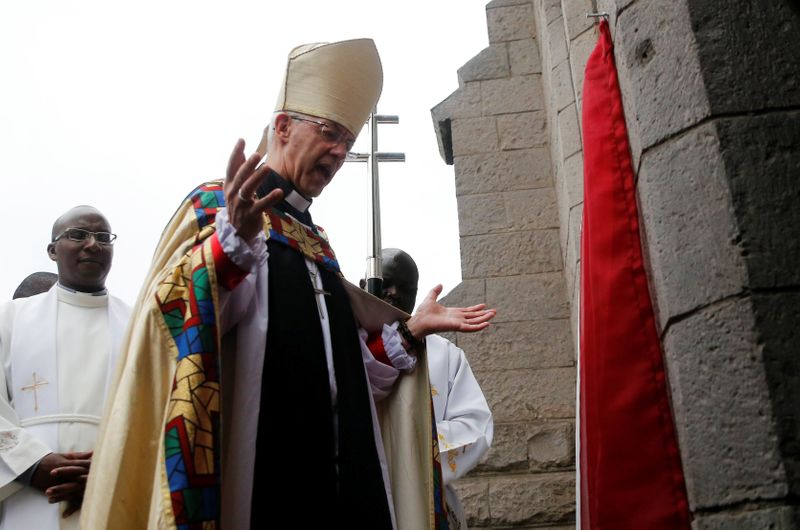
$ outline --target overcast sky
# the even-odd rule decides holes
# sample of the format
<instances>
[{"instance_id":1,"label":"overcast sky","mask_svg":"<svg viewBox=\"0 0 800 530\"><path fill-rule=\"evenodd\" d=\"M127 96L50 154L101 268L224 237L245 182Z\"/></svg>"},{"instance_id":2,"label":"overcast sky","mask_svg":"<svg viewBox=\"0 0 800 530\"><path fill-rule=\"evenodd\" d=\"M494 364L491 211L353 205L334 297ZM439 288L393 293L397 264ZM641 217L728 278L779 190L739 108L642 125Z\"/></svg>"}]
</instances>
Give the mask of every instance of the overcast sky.
<instances>
[{"instance_id":1,"label":"overcast sky","mask_svg":"<svg viewBox=\"0 0 800 530\"><path fill-rule=\"evenodd\" d=\"M400 115L400 124L379 127L380 150L406 152L406 164L381 164L383 245L405 248L416 259L421 271L420 292L441 281L448 292L461 280L453 167L445 165L439 155L429 110L457 88L456 70L487 45L484 0L291 2L152 0L134 2L51 0L0 3L0 177L7 194L1 226L4 250L0 280L0 300L9 299L19 282L31 271L56 269L45 253L54 219L77 204L91 204L105 213L119 237L108 285L112 292L133 304L161 231L185 195L204 180L223 177L228 156L237 138L245 138L248 153L254 150L273 109L287 52L297 44L363 37L374 38L383 62L384 86L378 112ZM315 222L326 229L348 279L355 282L364 275L368 245L368 165L347 163L311 209ZM355 149L368 149L368 134L363 134Z\"/></svg>"}]
</instances>

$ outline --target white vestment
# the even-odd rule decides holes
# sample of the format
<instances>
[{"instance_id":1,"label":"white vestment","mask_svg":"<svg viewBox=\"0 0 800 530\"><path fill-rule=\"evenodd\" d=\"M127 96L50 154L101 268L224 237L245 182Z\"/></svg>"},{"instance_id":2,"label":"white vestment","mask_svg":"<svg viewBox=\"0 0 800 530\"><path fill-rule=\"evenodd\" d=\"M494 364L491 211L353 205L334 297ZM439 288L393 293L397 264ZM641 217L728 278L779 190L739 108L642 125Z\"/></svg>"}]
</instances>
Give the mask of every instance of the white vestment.
<instances>
[{"instance_id":1,"label":"white vestment","mask_svg":"<svg viewBox=\"0 0 800 530\"><path fill-rule=\"evenodd\" d=\"M463 508L451 483L461 477L476 466L489 449L493 438L493 419L485 398L473 374L463 351L444 338L436 335L426 337L430 382L440 450L445 494L451 530L465 530L467 526Z\"/></svg>"},{"instance_id":2,"label":"white vestment","mask_svg":"<svg viewBox=\"0 0 800 530\"><path fill-rule=\"evenodd\" d=\"M114 367L118 347L128 321L130 309L123 301L109 295L73 292L57 284L46 293L0 304L0 352L3 368L0 372L0 499L3 503L0 530L51 529L78 529L78 513L64 519L60 516L66 505L50 505L43 492L21 483L17 478L47 454L93 450L98 428Z\"/></svg>"}]
</instances>

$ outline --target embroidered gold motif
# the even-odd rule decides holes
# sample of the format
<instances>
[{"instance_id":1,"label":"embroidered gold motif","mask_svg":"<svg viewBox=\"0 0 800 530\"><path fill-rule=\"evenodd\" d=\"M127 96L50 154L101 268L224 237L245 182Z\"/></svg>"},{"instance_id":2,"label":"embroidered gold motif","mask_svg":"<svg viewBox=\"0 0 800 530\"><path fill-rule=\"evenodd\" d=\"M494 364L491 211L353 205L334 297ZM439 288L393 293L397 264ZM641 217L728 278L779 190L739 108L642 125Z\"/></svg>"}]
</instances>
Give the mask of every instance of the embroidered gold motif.
<instances>
[{"instance_id":1,"label":"embroidered gold motif","mask_svg":"<svg viewBox=\"0 0 800 530\"><path fill-rule=\"evenodd\" d=\"M449 451L447 455L448 465L453 473L455 473L457 469L457 467L456 456L455 451Z\"/></svg>"},{"instance_id":2,"label":"embroidered gold motif","mask_svg":"<svg viewBox=\"0 0 800 530\"><path fill-rule=\"evenodd\" d=\"M38 411L38 394L37 392L39 387L50 383L45 380L37 381L37 377L36 372L33 372L32 378L34 379L32 384L21 387L21 391L33 391L34 401L34 411Z\"/></svg>"}]
</instances>

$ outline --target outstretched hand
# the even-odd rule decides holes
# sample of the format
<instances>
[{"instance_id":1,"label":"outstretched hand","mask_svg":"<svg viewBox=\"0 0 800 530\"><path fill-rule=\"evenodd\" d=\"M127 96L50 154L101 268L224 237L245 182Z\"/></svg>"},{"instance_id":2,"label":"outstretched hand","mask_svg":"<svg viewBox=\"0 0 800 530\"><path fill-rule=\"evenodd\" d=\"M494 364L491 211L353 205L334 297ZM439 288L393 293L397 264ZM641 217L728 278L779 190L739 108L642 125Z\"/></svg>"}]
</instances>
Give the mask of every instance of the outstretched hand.
<instances>
[{"instance_id":1,"label":"outstretched hand","mask_svg":"<svg viewBox=\"0 0 800 530\"><path fill-rule=\"evenodd\" d=\"M274 190L262 198L255 198L255 192L270 168L265 164L258 166L262 157L257 153L253 153L249 158L245 157L244 151L245 141L239 138L231 154L228 164L224 188L228 218L240 237L249 242L263 229L263 213L270 207L280 201L283 197L283 191L279 189Z\"/></svg>"},{"instance_id":2,"label":"outstretched hand","mask_svg":"<svg viewBox=\"0 0 800 530\"><path fill-rule=\"evenodd\" d=\"M442 291L442 285L437 285L423 300L414 314L407 322L408 329L415 338L422 340L425 336L439 332L457 331L462 332L476 332L484 329L490 325L489 321L496 316L496 309L486 309L485 303L472 306L455 308L442 306L437 300Z\"/></svg>"}]
</instances>

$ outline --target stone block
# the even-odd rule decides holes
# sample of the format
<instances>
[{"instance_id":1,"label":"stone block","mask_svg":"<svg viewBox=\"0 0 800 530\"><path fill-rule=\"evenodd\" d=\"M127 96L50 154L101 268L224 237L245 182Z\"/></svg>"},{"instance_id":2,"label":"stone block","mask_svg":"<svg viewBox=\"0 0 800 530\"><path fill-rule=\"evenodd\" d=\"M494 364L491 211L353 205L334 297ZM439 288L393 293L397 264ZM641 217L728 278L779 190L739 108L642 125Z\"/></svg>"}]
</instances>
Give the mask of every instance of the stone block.
<instances>
[{"instance_id":1,"label":"stone block","mask_svg":"<svg viewBox=\"0 0 800 530\"><path fill-rule=\"evenodd\" d=\"M491 524L497 526L507 525L520 526L528 524L567 523L574 521L575 513L575 482L573 473L556 473L540 476L515 476L490 478L489 492L491 511Z\"/></svg>"},{"instance_id":2,"label":"stone block","mask_svg":"<svg viewBox=\"0 0 800 530\"><path fill-rule=\"evenodd\" d=\"M505 114L544 109L542 93L541 75L535 75L520 76L504 79L494 79L481 82L481 94L483 115Z\"/></svg>"},{"instance_id":3,"label":"stone block","mask_svg":"<svg viewBox=\"0 0 800 530\"><path fill-rule=\"evenodd\" d=\"M800 285L800 181L800 112L795 111L721 119L715 122L736 219L739 227L739 251L747 263L751 289L760 288L770 289Z\"/></svg>"},{"instance_id":4,"label":"stone block","mask_svg":"<svg viewBox=\"0 0 800 530\"><path fill-rule=\"evenodd\" d=\"M465 236L507 231L510 229L509 217L506 208L506 202L502 193L494 193L492 194L479 194L462 196L458 200L459 232L461 236Z\"/></svg>"},{"instance_id":5,"label":"stone block","mask_svg":"<svg viewBox=\"0 0 800 530\"><path fill-rule=\"evenodd\" d=\"M434 107L431 111L434 122L441 121L447 119L472 118L481 116L481 103L480 82L470 82L463 85L444 100Z\"/></svg>"},{"instance_id":6,"label":"stone block","mask_svg":"<svg viewBox=\"0 0 800 530\"><path fill-rule=\"evenodd\" d=\"M548 58L546 62L551 68L567 60L568 56L568 45L566 37L563 18L559 17L548 24L546 29L547 35L541 40L547 43L546 50L548 54Z\"/></svg>"},{"instance_id":7,"label":"stone block","mask_svg":"<svg viewBox=\"0 0 800 530\"><path fill-rule=\"evenodd\" d=\"M566 199L565 203L569 209L582 203L584 199L583 189L584 179L584 172L583 153L579 152L566 158L563 163L563 170L560 176L562 180Z\"/></svg>"},{"instance_id":8,"label":"stone block","mask_svg":"<svg viewBox=\"0 0 800 530\"><path fill-rule=\"evenodd\" d=\"M592 0L562 0L563 10L563 15L566 22L567 36L568 40L572 40L594 25L595 21L587 17L586 14L596 11Z\"/></svg>"},{"instance_id":9,"label":"stone block","mask_svg":"<svg viewBox=\"0 0 800 530\"><path fill-rule=\"evenodd\" d=\"M497 153L455 157L456 193L458 197L469 194L484 193L541 188L552 186L550 159L550 154L548 148L534 148Z\"/></svg>"},{"instance_id":10,"label":"stone block","mask_svg":"<svg viewBox=\"0 0 800 530\"><path fill-rule=\"evenodd\" d=\"M531 0L492 0L486 5L486 9L490 9L494 8L503 7L523 5L529 5Z\"/></svg>"},{"instance_id":11,"label":"stone block","mask_svg":"<svg viewBox=\"0 0 800 530\"><path fill-rule=\"evenodd\" d=\"M709 101L714 114L747 112L773 108L786 108L800 106L800 57L797 52L800 43L797 4L792 2L772 2L764 4L744 4L730 0L726 0L720 4L713 6L703 2L689 2L689 12Z\"/></svg>"},{"instance_id":12,"label":"stone block","mask_svg":"<svg viewBox=\"0 0 800 530\"><path fill-rule=\"evenodd\" d=\"M474 371L482 371L524 369L535 369L574 366L572 349L570 323L566 318L528 322L493 323L490 327L479 333L458 333L458 344L465 352Z\"/></svg>"},{"instance_id":13,"label":"stone block","mask_svg":"<svg viewBox=\"0 0 800 530\"><path fill-rule=\"evenodd\" d=\"M560 154L561 160L565 160L569 157L582 150L582 144L580 128L574 102L558 113L557 123L560 149Z\"/></svg>"},{"instance_id":14,"label":"stone block","mask_svg":"<svg viewBox=\"0 0 800 530\"><path fill-rule=\"evenodd\" d=\"M542 71L541 59L537 40L532 38L512 41L508 42L508 52L511 74L516 76L523 75L541 73Z\"/></svg>"},{"instance_id":15,"label":"stone block","mask_svg":"<svg viewBox=\"0 0 800 530\"><path fill-rule=\"evenodd\" d=\"M524 4L504 6L502 7L487 7L486 11L489 42L493 43L511 41L520 39L531 38L535 36L534 20L531 3L524 3Z\"/></svg>"},{"instance_id":16,"label":"stone block","mask_svg":"<svg viewBox=\"0 0 800 530\"><path fill-rule=\"evenodd\" d=\"M458 200L458 204L460 235L464 236L523 230L558 228L553 189L549 188L490 194L463 195Z\"/></svg>"},{"instance_id":17,"label":"stone block","mask_svg":"<svg viewBox=\"0 0 800 530\"><path fill-rule=\"evenodd\" d=\"M573 275L573 287L570 302L570 315L571 329L573 341L573 358L576 364L579 356L580 346L580 335L581 293L580 289L581 279L581 261L579 260L576 265Z\"/></svg>"},{"instance_id":18,"label":"stone block","mask_svg":"<svg viewBox=\"0 0 800 530\"><path fill-rule=\"evenodd\" d=\"M453 120L451 124L452 134L453 155L457 156L492 152L498 150L499 142L496 119L493 117L487 117L483 118L466 118Z\"/></svg>"},{"instance_id":19,"label":"stone block","mask_svg":"<svg viewBox=\"0 0 800 530\"><path fill-rule=\"evenodd\" d=\"M485 280L482 279L478 280L463 280L444 297L440 300L440 304L451 307L464 307L482 303L486 300Z\"/></svg>"},{"instance_id":20,"label":"stone block","mask_svg":"<svg viewBox=\"0 0 800 530\"><path fill-rule=\"evenodd\" d=\"M800 491L800 453L797 449L800 444L800 418L797 413L800 406L800 358L797 354L797 345L800 341L800 293L791 288L784 291L767 291L753 295L753 309L758 330L759 346L762 352L773 416L777 429L783 463L786 469L792 496Z\"/></svg>"},{"instance_id":21,"label":"stone block","mask_svg":"<svg viewBox=\"0 0 800 530\"><path fill-rule=\"evenodd\" d=\"M560 241L562 254L562 258L566 261L566 253L569 230L569 215L571 208L569 207L564 174L563 160L557 159L557 168L555 178L555 183L557 194L557 199L559 223Z\"/></svg>"},{"instance_id":22,"label":"stone block","mask_svg":"<svg viewBox=\"0 0 800 530\"><path fill-rule=\"evenodd\" d=\"M575 438L573 424L569 422L544 423L528 439L528 453L529 469L534 472L538 472L575 469Z\"/></svg>"},{"instance_id":23,"label":"stone block","mask_svg":"<svg viewBox=\"0 0 800 530\"><path fill-rule=\"evenodd\" d=\"M703 514L696 514L692 522L692 530L749 530L758 529L781 530L792 530L796 528L797 516L793 507L789 506L780 506L741 512L725 512L707 515Z\"/></svg>"},{"instance_id":24,"label":"stone block","mask_svg":"<svg viewBox=\"0 0 800 530\"><path fill-rule=\"evenodd\" d=\"M578 112L579 122L582 123L582 116L581 112L582 106L582 98L586 64L597 42L598 36L597 32L592 29L582 33L570 43L570 63L572 72L572 76L578 104Z\"/></svg>"},{"instance_id":25,"label":"stone block","mask_svg":"<svg viewBox=\"0 0 800 530\"><path fill-rule=\"evenodd\" d=\"M576 274L577 264L580 259L580 243L582 224L582 215L583 205L578 205L570 210L569 221L569 229L564 270L567 282L567 289L570 299L572 299L572 294L575 288Z\"/></svg>"},{"instance_id":26,"label":"stone block","mask_svg":"<svg viewBox=\"0 0 800 530\"><path fill-rule=\"evenodd\" d=\"M463 505L469 526L489 524L490 520L489 491L489 483L488 479L480 478L465 478L452 483Z\"/></svg>"},{"instance_id":27,"label":"stone block","mask_svg":"<svg viewBox=\"0 0 800 530\"><path fill-rule=\"evenodd\" d=\"M543 20L546 26L555 20L563 15L561 3L561 0L537 0L541 7L541 11L544 15Z\"/></svg>"},{"instance_id":28,"label":"stone block","mask_svg":"<svg viewBox=\"0 0 800 530\"><path fill-rule=\"evenodd\" d=\"M646 235L648 258L660 329L672 318L741 292L747 284L747 270L740 254L738 230L719 146L712 122L650 150L643 159L638 181L638 195L643 229Z\"/></svg>"},{"instance_id":29,"label":"stone block","mask_svg":"<svg viewBox=\"0 0 800 530\"><path fill-rule=\"evenodd\" d=\"M505 193L506 207L509 223L509 228L513 230L522 230L558 228L558 220L556 208L555 194L553 188L541 188L543 189L523 190Z\"/></svg>"},{"instance_id":30,"label":"stone block","mask_svg":"<svg viewBox=\"0 0 800 530\"><path fill-rule=\"evenodd\" d=\"M505 150L510 150L545 146L547 142L547 129L546 116L544 111L529 112L501 115L497 117L498 130L500 142L500 149Z\"/></svg>"},{"instance_id":31,"label":"stone block","mask_svg":"<svg viewBox=\"0 0 800 530\"><path fill-rule=\"evenodd\" d=\"M746 297L713 304L669 326L663 340L676 425L690 504L694 511L760 499L781 499L788 493L784 466L782 465L759 339L754 328L751 300Z\"/></svg>"},{"instance_id":32,"label":"stone block","mask_svg":"<svg viewBox=\"0 0 800 530\"><path fill-rule=\"evenodd\" d=\"M573 419L575 411L575 368L552 368L533 370L527 369L507 370L487 372L473 372L480 384L492 412L495 422L519 422L549 419Z\"/></svg>"},{"instance_id":33,"label":"stone block","mask_svg":"<svg viewBox=\"0 0 800 530\"><path fill-rule=\"evenodd\" d=\"M509 276L556 271L562 270L562 264L557 229L548 229L470 236L461 237L461 252L462 274L465 279Z\"/></svg>"},{"instance_id":34,"label":"stone block","mask_svg":"<svg viewBox=\"0 0 800 530\"><path fill-rule=\"evenodd\" d=\"M566 295L566 288L562 271L509 277L491 278L486 280L486 302L489 306L498 308L498 313L494 320L495 323L560 318L565 318L569 316Z\"/></svg>"},{"instance_id":35,"label":"stone block","mask_svg":"<svg viewBox=\"0 0 800 530\"><path fill-rule=\"evenodd\" d=\"M552 69L551 80L551 90L554 95L553 102L556 111L560 111L575 101L574 90L569 59L558 64Z\"/></svg>"},{"instance_id":36,"label":"stone block","mask_svg":"<svg viewBox=\"0 0 800 530\"><path fill-rule=\"evenodd\" d=\"M508 54L505 45L500 44L487 47L462 66L457 72L460 84L475 81L508 77L510 73L510 68Z\"/></svg>"},{"instance_id":37,"label":"stone block","mask_svg":"<svg viewBox=\"0 0 800 530\"><path fill-rule=\"evenodd\" d=\"M485 462L480 465L479 470L487 472L503 472L527 470L529 469L536 472L565 470L574 468L574 435L572 422L537 422L533 423L496 424L491 452Z\"/></svg>"},{"instance_id":38,"label":"stone block","mask_svg":"<svg viewBox=\"0 0 800 530\"><path fill-rule=\"evenodd\" d=\"M479 465L478 469L485 472L527 471L528 467L527 439L535 424L525 423L515 423L499 424L495 423L492 447L487 456L485 461Z\"/></svg>"},{"instance_id":39,"label":"stone block","mask_svg":"<svg viewBox=\"0 0 800 530\"><path fill-rule=\"evenodd\" d=\"M632 138L632 145L635 157L639 149L644 150L682 130L689 128L708 116L710 109L686 2L663 2L652 0L644 0L633 3L621 15L616 30L615 56L619 72L620 82L626 107L625 112Z\"/></svg>"}]
</instances>

